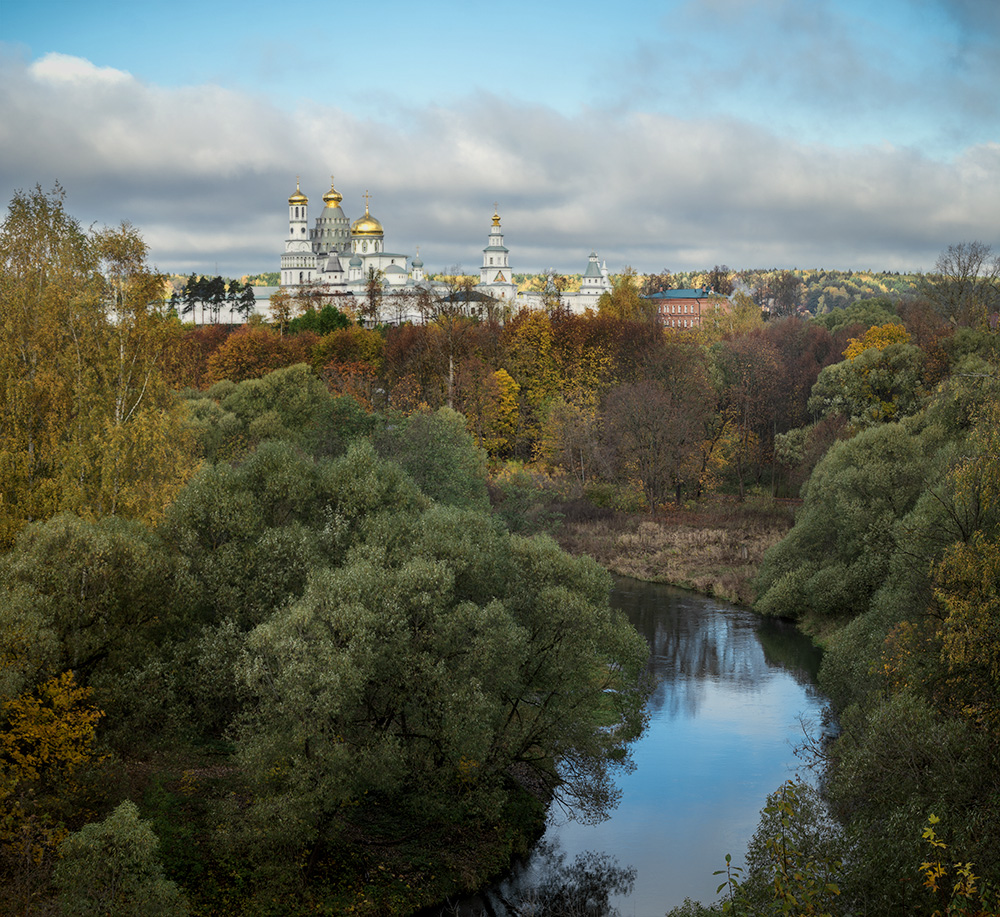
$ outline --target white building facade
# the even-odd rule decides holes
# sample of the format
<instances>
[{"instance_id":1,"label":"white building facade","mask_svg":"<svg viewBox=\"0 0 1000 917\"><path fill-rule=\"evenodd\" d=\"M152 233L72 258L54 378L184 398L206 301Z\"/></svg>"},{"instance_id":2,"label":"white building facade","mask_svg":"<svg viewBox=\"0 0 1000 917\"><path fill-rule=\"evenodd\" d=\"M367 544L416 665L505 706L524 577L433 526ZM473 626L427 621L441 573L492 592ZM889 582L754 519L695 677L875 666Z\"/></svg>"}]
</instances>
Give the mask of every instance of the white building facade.
<instances>
[{"instance_id":1,"label":"white building facade","mask_svg":"<svg viewBox=\"0 0 1000 917\"><path fill-rule=\"evenodd\" d=\"M310 228L307 196L303 194L297 180L295 192L288 199L288 233L281 258L280 285L291 292L307 287L331 294L350 294L360 298L369 295L372 282L379 283L384 293L401 299L424 292L437 296L447 293L447 287L427 281L420 258L386 250L383 225L370 213L370 196L365 193L365 215L351 223L341 207L343 196L335 189L332 177L330 189L323 197L324 206ZM498 209L495 204L487 245L484 249L479 281L474 290L514 308L542 308L543 296L539 293L519 294L512 272L509 249L505 246ZM599 297L612 289L606 267L599 263L596 253L591 253L579 292L561 294L562 307L580 313L596 308ZM397 320L404 314L397 308Z\"/></svg>"}]
</instances>

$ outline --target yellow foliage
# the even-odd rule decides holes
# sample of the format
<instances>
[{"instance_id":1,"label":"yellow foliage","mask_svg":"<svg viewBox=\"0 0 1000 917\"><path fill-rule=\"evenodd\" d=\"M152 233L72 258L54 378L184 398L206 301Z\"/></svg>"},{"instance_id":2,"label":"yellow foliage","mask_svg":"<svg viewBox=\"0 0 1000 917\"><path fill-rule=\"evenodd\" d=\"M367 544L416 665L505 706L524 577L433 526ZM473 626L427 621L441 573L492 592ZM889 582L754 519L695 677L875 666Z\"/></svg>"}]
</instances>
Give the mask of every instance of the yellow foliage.
<instances>
[{"instance_id":1,"label":"yellow foliage","mask_svg":"<svg viewBox=\"0 0 1000 917\"><path fill-rule=\"evenodd\" d=\"M175 324L160 314L155 304L162 292L163 277L145 264L147 246L131 226L86 232L63 210L61 188L51 193L16 194L0 232L0 404L0 548L10 544L25 524L66 510L93 516L124 515L153 521L191 470L183 452L182 418L160 372L164 351L176 330ZM168 468L156 464L163 456Z\"/></svg>"},{"instance_id":2,"label":"yellow foliage","mask_svg":"<svg viewBox=\"0 0 1000 917\"><path fill-rule=\"evenodd\" d=\"M494 396L485 403L483 410L483 432L482 445L491 456L496 456L513 448L519 419L518 398L520 387L507 371L501 368L492 374Z\"/></svg>"},{"instance_id":3,"label":"yellow foliage","mask_svg":"<svg viewBox=\"0 0 1000 917\"><path fill-rule=\"evenodd\" d=\"M909 343L910 335L902 324L887 323L882 325L869 328L861 338L851 338L843 354L847 360L852 361L865 351L874 348L881 351L896 343Z\"/></svg>"},{"instance_id":4,"label":"yellow foliage","mask_svg":"<svg viewBox=\"0 0 1000 917\"><path fill-rule=\"evenodd\" d=\"M945 908L934 910L932 917L996 917L1000 912L1000 893L974 873L974 863L960 861L952 863L944 862L940 859L923 861L920 865L924 886L943 901ZM938 857L944 857L948 849L948 844L938 836L935 827L941 820L932 813L928 819L928 826L922 832L923 839L933 848Z\"/></svg>"},{"instance_id":5,"label":"yellow foliage","mask_svg":"<svg viewBox=\"0 0 1000 917\"><path fill-rule=\"evenodd\" d=\"M25 781L49 783L54 775L70 776L90 759L98 721L104 714L96 708L84 705L92 690L77 685L71 670L42 684L38 695L23 695L4 704L3 712L7 725L0 737L0 765L4 788Z\"/></svg>"},{"instance_id":6,"label":"yellow foliage","mask_svg":"<svg viewBox=\"0 0 1000 917\"><path fill-rule=\"evenodd\" d=\"M63 825L46 811L48 798L73 791L75 774L92 761L97 723L104 713L86 702L92 691L76 684L73 673L68 671L47 681L36 694L24 694L4 704L2 712L3 729L0 733L0 851L5 859L16 858L38 863L55 848L67 833Z\"/></svg>"}]
</instances>

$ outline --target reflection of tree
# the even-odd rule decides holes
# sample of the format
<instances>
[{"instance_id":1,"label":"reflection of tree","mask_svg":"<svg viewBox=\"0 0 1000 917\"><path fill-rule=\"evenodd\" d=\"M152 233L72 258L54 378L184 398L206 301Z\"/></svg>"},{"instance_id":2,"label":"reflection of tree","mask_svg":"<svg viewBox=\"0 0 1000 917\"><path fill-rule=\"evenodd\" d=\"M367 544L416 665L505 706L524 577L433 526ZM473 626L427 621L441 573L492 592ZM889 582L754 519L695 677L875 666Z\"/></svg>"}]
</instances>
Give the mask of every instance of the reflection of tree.
<instances>
[{"instance_id":1,"label":"reflection of tree","mask_svg":"<svg viewBox=\"0 0 1000 917\"><path fill-rule=\"evenodd\" d=\"M771 669L779 665L805 677L803 668L786 666L785 660L792 651L790 646L776 652L773 660L767 657L763 648L757 619L748 613L713 609L708 600L667 587L653 584L633 584L623 580L612 594L612 603L621 609L650 645L649 671L656 686L648 702L649 712L671 716L695 715L706 694L708 682L722 682L733 685L743 692L756 691ZM769 630L769 645L794 644L796 637L805 647L812 647L808 640L793 633L772 637Z\"/></svg>"},{"instance_id":2,"label":"reflection of tree","mask_svg":"<svg viewBox=\"0 0 1000 917\"><path fill-rule=\"evenodd\" d=\"M535 849L529 873L509 881L483 899L484 913L504 917L529 914L551 917L617 917L619 910L611 905L612 895L629 895L632 891L636 876L635 867L621 867L613 857L591 851L579 854L569 865L557 843L542 843Z\"/></svg>"},{"instance_id":3,"label":"reflection of tree","mask_svg":"<svg viewBox=\"0 0 1000 917\"><path fill-rule=\"evenodd\" d=\"M810 641L804 638L792 622L770 618L763 618L758 628L758 635L766 660L770 666L779 667L785 670L800 684L810 688L815 687L823 651Z\"/></svg>"}]
</instances>

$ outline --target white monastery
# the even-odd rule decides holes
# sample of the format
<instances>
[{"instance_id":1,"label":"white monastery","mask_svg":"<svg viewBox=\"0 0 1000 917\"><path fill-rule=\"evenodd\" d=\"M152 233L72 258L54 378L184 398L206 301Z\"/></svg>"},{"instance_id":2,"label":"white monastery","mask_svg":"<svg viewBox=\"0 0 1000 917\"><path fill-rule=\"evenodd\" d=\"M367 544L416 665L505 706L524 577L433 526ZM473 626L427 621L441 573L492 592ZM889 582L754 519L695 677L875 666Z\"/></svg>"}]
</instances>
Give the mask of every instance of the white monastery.
<instances>
[{"instance_id":1,"label":"white monastery","mask_svg":"<svg viewBox=\"0 0 1000 917\"><path fill-rule=\"evenodd\" d=\"M318 288L323 293L367 296L371 282L380 282L383 294L401 301L423 290L437 296L447 295L447 288L426 279L421 258L386 250L383 225L370 213L370 196L365 193L365 214L352 223L341 208L343 197L335 188L332 177L330 189L323 196L324 206L310 229L307 196L303 194L297 181L295 193L288 198L289 228L281 261L281 286L291 291L304 287ZM483 261L475 291L514 308L541 308L544 293L520 293L514 279L496 205L487 244L483 251ZM612 289L607 268L599 263L597 253L591 253L579 292L561 294L562 304L572 312L583 313L589 308L594 309L601 294ZM413 319L406 309L395 308L399 320Z\"/></svg>"}]
</instances>

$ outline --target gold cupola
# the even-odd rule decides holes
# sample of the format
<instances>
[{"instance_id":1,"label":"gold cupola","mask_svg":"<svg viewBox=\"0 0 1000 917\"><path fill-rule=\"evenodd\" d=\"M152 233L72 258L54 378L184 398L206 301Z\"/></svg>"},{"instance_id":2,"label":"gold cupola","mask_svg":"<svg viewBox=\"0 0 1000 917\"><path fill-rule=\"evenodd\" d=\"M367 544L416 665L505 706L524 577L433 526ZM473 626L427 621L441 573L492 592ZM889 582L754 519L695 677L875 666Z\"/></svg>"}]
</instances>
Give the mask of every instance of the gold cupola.
<instances>
[{"instance_id":1,"label":"gold cupola","mask_svg":"<svg viewBox=\"0 0 1000 917\"><path fill-rule=\"evenodd\" d=\"M334 178L331 174L331 184L330 189L327 193L323 195L323 199L327 207L332 208L339 207L344 197L334 188Z\"/></svg>"},{"instance_id":2,"label":"gold cupola","mask_svg":"<svg viewBox=\"0 0 1000 917\"><path fill-rule=\"evenodd\" d=\"M297 176L296 188L296 192L288 198L289 206L300 205L305 205L308 203L308 199L300 190L298 177Z\"/></svg>"},{"instance_id":3,"label":"gold cupola","mask_svg":"<svg viewBox=\"0 0 1000 917\"><path fill-rule=\"evenodd\" d=\"M379 221L370 215L369 206L369 200L370 196L366 190L365 196L366 202L365 214L353 223L351 227L351 232L352 236L373 236L382 237L384 233L382 225Z\"/></svg>"}]
</instances>

